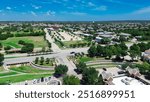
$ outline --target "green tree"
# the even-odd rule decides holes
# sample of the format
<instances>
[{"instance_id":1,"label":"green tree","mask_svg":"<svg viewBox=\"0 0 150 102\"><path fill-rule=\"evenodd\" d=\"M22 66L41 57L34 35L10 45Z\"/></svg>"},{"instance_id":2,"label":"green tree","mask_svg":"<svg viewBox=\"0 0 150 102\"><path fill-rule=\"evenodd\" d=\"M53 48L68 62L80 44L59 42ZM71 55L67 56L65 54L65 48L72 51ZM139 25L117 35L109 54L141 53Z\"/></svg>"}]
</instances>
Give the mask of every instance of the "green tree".
<instances>
[{"instance_id":1,"label":"green tree","mask_svg":"<svg viewBox=\"0 0 150 102\"><path fill-rule=\"evenodd\" d=\"M122 43L118 45L121 47L122 51L123 50L127 51L128 49L128 48L124 42L120 42Z\"/></svg>"},{"instance_id":2,"label":"green tree","mask_svg":"<svg viewBox=\"0 0 150 102\"><path fill-rule=\"evenodd\" d=\"M97 49L97 56L103 56L104 54L104 47L100 45L98 45L96 49Z\"/></svg>"},{"instance_id":3,"label":"green tree","mask_svg":"<svg viewBox=\"0 0 150 102\"><path fill-rule=\"evenodd\" d=\"M103 79L101 75L99 75L98 80L97 86L98 85L104 85L104 83Z\"/></svg>"},{"instance_id":4,"label":"green tree","mask_svg":"<svg viewBox=\"0 0 150 102\"><path fill-rule=\"evenodd\" d=\"M111 42L111 40L107 38L103 38L101 41L102 44L107 44Z\"/></svg>"},{"instance_id":5,"label":"green tree","mask_svg":"<svg viewBox=\"0 0 150 102\"><path fill-rule=\"evenodd\" d=\"M48 47L51 48L52 46L52 45L49 41L48 43Z\"/></svg>"},{"instance_id":6,"label":"green tree","mask_svg":"<svg viewBox=\"0 0 150 102\"><path fill-rule=\"evenodd\" d=\"M82 82L81 80L82 84L87 85L97 85L99 81L98 70L97 72L95 68L88 68L85 70L84 71L82 75Z\"/></svg>"},{"instance_id":7,"label":"green tree","mask_svg":"<svg viewBox=\"0 0 150 102\"><path fill-rule=\"evenodd\" d=\"M0 48L1 50L3 46L1 42L0 44Z\"/></svg>"},{"instance_id":8,"label":"green tree","mask_svg":"<svg viewBox=\"0 0 150 102\"><path fill-rule=\"evenodd\" d=\"M49 64L50 62L50 58L46 58L46 64Z\"/></svg>"},{"instance_id":9,"label":"green tree","mask_svg":"<svg viewBox=\"0 0 150 102\"><path fill-rule=\"evenodd\" d=\"M26 44L21 48L21 52L24 53L29 53L33 51L34 47L34 45L30 43L27 44Z\"/></svg>"},{"instance_id":10,"label":"green tree","mask_svg":"<svg viewBox=\"0 0 150 102\"><path fill-rule=\"evenodd\" d=\"M54 75L57 77L59 77L66 74L68 70L68 67L65 65L59 65L55 67L55 71Z\"/></svg>"},{"instance_id":11,"label":"green tree","mask_svg":"<svg viewBox=\"0 0 150 102\"><path fill-rule=\"evenodd\" d=\"M72 76L65 75L67 76L63 77L63 84L66 85L80 85L80 79L78 77L71 75Z\"/></svg>"},{"instance_id":12,"label":"green tree","mask_svg":"<svg viewBox=\"0 0 150 102\"><path fill-rule=\"evenodd\" d=\"M10 50L11 48L11 46L8 46L4 47L4 50Z\"/></svg>"},{"instance_id":13,"label":"green tree","mask_svg":"<svg viewBox=\"0 0 150 102\"><path fill-rule=\"evenodd\" d=\"M91 46L88 51L88 53L90 57L94 57L97 53L97 49L96 46Z\"/></svg>"},{"instance_id":14,"label":"green tree","mask_svg":"<svg viewBox=\"0 0 150 102\"><path fill-rule=\"evenodd\" d=\"M85 63L84 62L80 62L75 66L77 67L77 71L80 73L81 73L85 70L86 70L87 67Z\"/></svg>"},{"instance_id":15,"label":"green tree","mask_svg":"<svg viewBox=\"0 0 150 102\"><path fill-rule=\"evenodd\" d=\"M41 65L45 64L44 63L44 57L41 57L40 62Z\"/></svg>"},{"instance_id":16,"label":"green tree","mask_svg":"<svg viewBox=\"0 0 150 102\"><path fill-rule=\"evenodd\" d=\"M110 59L111 58L113 54L111 49L108 47L107 46L105 50L106 56L107 57Z\"/></svg>"},{"instance_id":17,"label":"green tree","mask_svg":"<svg viewBox=\"0 0 150 102\"><path fill-rule=\"evenodd\" d=\"M140 48L137 44L133 44L130 48L130 52L129 50L130 54L131 58L132 56L132 60L134 60L134 58L139 57L141 54Z\"/></svg>"},{"instance_id":18,"label":"green tree","mask_svg":"<svg viewBox=\"0 0 150 102\"><path fill-rule=\"evenodd\" d=\"M148 50L150 47L150 45L149 45L145 43L139 43L138 46L140 47L140 51L143 52L146 50ZM150 44L150 43L149 42L149 44Z\"/></svg>"},{"instance_id":19,"label":"green tree","mask_svg":"<svg viewBox=\"0 0 150 102\"><path fill-rule=\"evenodd\" d=\"M4 60L4 55L0 53L0 64L1 66Z\"/></svg>"},{"instance_id":20,"label":"green tree","mask_svg":"<svg viewBox=\"0 0 150 102\"><path fill-rule=\"evenodd\" d=\"M39 57L36 57L35 62L35 64L38 64L39 60Z\"/></svg>"}]
</instances>

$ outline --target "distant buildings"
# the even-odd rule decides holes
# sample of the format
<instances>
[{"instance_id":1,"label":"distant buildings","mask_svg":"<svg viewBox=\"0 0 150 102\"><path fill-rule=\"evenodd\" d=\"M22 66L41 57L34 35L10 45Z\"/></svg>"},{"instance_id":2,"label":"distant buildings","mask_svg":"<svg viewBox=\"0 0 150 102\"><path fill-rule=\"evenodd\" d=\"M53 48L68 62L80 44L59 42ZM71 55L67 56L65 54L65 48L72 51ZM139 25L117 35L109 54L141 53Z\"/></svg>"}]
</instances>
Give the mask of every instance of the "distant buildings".
<instances>
[{"instance_id":1,"label":"distant buildings","mask_svg":"<svg viewBox=\"0 0 150 102\"><path fill-rule=\"evenodd\" d=\"M84 34L79 34L82 35L80 36L89 37L94 35L88 34L82 33Z\"/></svg>"},{"instance_id":2,"label":"distant buildings","mask_svg":"<svg viewBox=\"0 0 150 102\"><path fill-rule=\"evenodd\" d=\"M101 37L96 37L95 41L98 43L100 43L103 38Z\"/></svg>"},{"instance_id":3,"label":"distant buildings","mask_svg":"<svg viewBox=\"0 0 150 102\"><path fill-rule=\"evenodd\" d=\"M97 36L104 38L110 38L111 39L115 37L117 35L113 32L109 32L105 31L103 32L99 32L98 31Z\"/></svg>"}]
</instances>

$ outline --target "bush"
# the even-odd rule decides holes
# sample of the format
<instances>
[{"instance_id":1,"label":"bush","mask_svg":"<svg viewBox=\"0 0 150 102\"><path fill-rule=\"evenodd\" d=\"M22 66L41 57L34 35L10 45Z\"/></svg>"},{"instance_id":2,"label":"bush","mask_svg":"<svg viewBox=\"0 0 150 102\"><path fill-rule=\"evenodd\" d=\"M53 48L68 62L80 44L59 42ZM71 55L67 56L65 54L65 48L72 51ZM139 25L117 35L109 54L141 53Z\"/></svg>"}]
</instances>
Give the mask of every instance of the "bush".
<instances>
[{"instance_id":1,"label":"bush","mask_svg":"<svg viewBox=\"0 0 150 102\"><path fill-rule=\"evenodd\" d=\"M4 50L10 50L11 48L11 46L8 46L4 47Z\"/></svg>"},{"instance_id":2,"label":"bush","mask_svg":"<svg viewBox=\"0 0 150 102\"><path fill-rule=\"evenodd\" d=\"M24 42L26 41L20 40L19 39L18 44L25 45L26 43Z\"/></svg>"}]
</instances>

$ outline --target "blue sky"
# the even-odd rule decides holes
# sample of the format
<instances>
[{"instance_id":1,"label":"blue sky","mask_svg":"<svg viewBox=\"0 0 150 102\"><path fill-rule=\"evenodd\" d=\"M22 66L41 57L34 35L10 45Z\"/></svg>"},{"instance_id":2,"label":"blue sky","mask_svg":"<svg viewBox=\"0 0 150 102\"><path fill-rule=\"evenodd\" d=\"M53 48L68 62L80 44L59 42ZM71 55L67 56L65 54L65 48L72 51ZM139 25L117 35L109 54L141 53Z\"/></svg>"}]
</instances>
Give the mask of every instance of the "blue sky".
<instances>
[{"instance_id":1,"label":"blue sky","mask_svg":"<svg viewBox=\"0 0 150 102\"><path fill-rule=\"evenodd\" d=\"M111 20L150 20L150 1L148 0L0 0L0 21L8 21L6 20L13 21L62 21L101 21L106 20L104 21Z\"/></svg>"}]
</instances>

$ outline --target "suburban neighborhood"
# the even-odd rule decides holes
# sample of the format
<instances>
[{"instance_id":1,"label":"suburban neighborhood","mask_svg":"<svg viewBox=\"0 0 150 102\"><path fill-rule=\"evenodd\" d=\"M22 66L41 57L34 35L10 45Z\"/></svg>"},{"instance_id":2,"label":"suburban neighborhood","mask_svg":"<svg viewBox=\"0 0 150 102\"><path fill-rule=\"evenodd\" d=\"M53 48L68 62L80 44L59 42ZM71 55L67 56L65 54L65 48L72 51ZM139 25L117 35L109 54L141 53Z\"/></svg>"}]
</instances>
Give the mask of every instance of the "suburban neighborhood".
<instances>
[{"instance_id":1,"label":"suburban neighborhood","mask_svg":"<svg viewBox=\"0 0 150 102\"><path fill-rule=\"evenodd\" d=\"M0 22L0 84L3 85L150 85L150 21L119 21L113 22L109 22Z\"/></svg>"}]
</instances>

